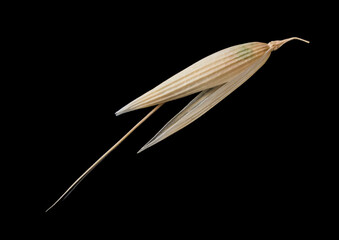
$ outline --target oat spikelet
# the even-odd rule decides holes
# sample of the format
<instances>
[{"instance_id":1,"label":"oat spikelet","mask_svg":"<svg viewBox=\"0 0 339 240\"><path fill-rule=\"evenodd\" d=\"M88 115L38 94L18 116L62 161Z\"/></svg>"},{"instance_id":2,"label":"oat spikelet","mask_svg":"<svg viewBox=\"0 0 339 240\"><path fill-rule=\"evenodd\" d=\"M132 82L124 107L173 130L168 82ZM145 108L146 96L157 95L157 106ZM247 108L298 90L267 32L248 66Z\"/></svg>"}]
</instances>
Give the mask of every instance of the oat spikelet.
<instances>
[{"instance_id":1,"label":"oat spikelet","mask_svg":"<svg viewBox=\"0 0 339 240\"><path fill-rule=\"evenodd\" d=\"M148 114L112 147L81 175L57 200L47 211L54 207L58 202L66 197L102 160L122 142L143 122L151 116L163 103L187 96L196 93L201 92L181 111L168 122L139 152L154 145L188 125L197 119L226 97L253 75L256 71L262 67L269 57L272 51L276 50L286 43L292 40L299 40L308 43L308 41L295 37L283 40L273 41L269 43L253 42L238 45L224 49L209 56L199 61L188 67L128 104L115 113L118 115L131 111L152 106L157 106Z\"/></svg>"}]
</instances>

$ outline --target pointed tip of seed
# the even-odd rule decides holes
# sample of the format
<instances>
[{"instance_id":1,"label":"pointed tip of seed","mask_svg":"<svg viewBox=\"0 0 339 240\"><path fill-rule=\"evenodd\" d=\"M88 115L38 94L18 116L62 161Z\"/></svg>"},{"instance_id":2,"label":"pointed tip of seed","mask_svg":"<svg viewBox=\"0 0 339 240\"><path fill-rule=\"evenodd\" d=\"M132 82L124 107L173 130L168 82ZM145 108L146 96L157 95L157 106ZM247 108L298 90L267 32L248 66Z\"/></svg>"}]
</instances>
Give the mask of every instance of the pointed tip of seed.
<instances>
[{"instance_id":1,"label":"pointed tip of seed","mask_svg":"<svg viewBox=\"0 0 339 240\"><path fill-rule=\"evenodd\" d=\"M114 113L116 114L114 115L118 116L122 114L120 111L120 110Z\"/></svg>"},{"instance_id":2,"label":"pointed tip of seed","mask_svg":"<svg viewBox=\"0 0 339 240\"><path fill-rule=\"evenodd\" d=\"M150 144L146 144L136 153L138 154L142 152L151 146L148 145Z\"/></svg>"},{"instance_id":3,"label":"pointed tip of seed","mask_svg":"<svg viewBox=\"0 0 339 240\"><path fill-rule=\"evenodd\" d=\"M138 154L145 150L146 149L142 148L136 153Z\"/></svg>"},{"instance_id":4,"label":"pointed tip of seed","mask_svg":"<svg viewBox=\"0 0 339 240\"><path fill-rule=\"evenodd\" d=\"M156 144L155 142L151 141L147 143L136 153L138 154L144 151L152 146Z\"/></svg>"},{"instance_id":5,"label":"pointed tip of seed","mask_svg":"<svg viewBox=\"0 0 339 240\"><path fill-rule=\"evenodd\" d=\"M122 108L116 112L115 113L116 116L118 116L125 113L129 111L126 107L126 106Z\"/></svg>"}]
</instances>

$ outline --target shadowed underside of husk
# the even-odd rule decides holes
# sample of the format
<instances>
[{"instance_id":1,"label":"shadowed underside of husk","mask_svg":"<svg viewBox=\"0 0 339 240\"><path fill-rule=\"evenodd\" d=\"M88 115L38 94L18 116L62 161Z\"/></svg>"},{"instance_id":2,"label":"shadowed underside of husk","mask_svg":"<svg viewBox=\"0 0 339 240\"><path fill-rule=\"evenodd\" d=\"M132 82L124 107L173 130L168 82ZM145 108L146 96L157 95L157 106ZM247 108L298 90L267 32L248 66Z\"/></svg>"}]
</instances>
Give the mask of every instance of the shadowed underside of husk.
<instances>
[{"instance_id":1,"label":"shadowed underside of husk","mask_svg":"<svg viewBox=\"0 0 339 240\"><path fill-rule=\"evenodd\" d=\"M295 37L279 41L273 41L267 44L254 42L235 46L231 48L216 53L221 55L223 51L228 53L228 59L224 59L228 68L236 69L236 71L229 71L227 77L224 76L223 83L219 85L209 88L205 86L204 90L199 94L186 106L163 127L145 146L140 149L138 153L156 144L193 122L217 104L235 90L246 81L259 69L263 66L270 56L271 52L278 49L287 42L295 39L303 41L308 43L308 41ZM207 66L209 62L212 62L213 55L206 58L207 62L203 63ZM242 70L241 66L245 66L244 70ZM229 53L233 51L233 55Z\"/></svg>"},{"instance_id":2,"label":"shadowed underside of husk","mask_svg":"<svg viewBox=\"0 0 339 240\"><path fill-rule=\"evenodd\" d=\"M240 74L234 79L219 86L209 89L203 91L199 94L186 106L163 127L148 143L140 149L138 153L139 153L163 140L191 123L197 119L212 108L226 97L235 90L246 81L259 69L263 66L269 57L271 52L266 50L266 53L250 66L247 70Z\"/></svg>"}]
</instances>

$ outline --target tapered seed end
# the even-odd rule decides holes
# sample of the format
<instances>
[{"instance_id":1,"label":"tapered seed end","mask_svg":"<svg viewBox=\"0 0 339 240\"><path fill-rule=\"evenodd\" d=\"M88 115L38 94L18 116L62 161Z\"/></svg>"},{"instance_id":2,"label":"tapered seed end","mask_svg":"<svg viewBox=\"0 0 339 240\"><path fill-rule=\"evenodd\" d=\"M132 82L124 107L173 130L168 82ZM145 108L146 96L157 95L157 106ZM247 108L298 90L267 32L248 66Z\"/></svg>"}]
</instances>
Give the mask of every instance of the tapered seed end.
<instances>
[{"instance_id":1,"label":"tapered seed end","mask_svg":"<svg viewBox=\"0 0 339 240\"><path fill-rule=\"evenodd\" d=\"M118 116L124 113L122 110L120 110L114 113L116 114L114 115Z\"/></svg>"},{"instance_id":2,"label":"tapered seed end","mask_svg":"<svg viewBox=\"0 0 339 240\"><path fill-rule=\"evenodd\" d=\"M124 113L129 112L128 108L126 106L122 108L116 112L115 113L116 116L118 116Z\"/></svg>"},{"instance_id":3,"label":"tapered seed end","mask_svg":"<svg viewBox=\"0 0 339 240\"><path fill-rule=\"evenodd\" d=\"M143 146L137 153L138 154L142 152L150 147L154 145L155 144L150 144L150 142L149 142Z\"/></svg>"},{"instance_id":4,"label":"tapered seed end","mask_svg":"<svg viewBox=\"0 0 339 240\"><path fill-rule=\"evenodd\" d=\"M136 153L138 154L142 152L147 148L143 147Z\"/></svg>"},{"instance_id":5,"label":"tapered seed end","mask_svg":"<svg viewBox=\"0 0 339 240\"><path fill-rule=\"evenodd\" d=\"M292 40L299 40L307 43L311 43L309 41L296 37L292 37L287 39L282 40L272 41L268 43L269 46L272 51L274 51L278 49L283 45L288 42Z\"/></svg>"}]
</instances>

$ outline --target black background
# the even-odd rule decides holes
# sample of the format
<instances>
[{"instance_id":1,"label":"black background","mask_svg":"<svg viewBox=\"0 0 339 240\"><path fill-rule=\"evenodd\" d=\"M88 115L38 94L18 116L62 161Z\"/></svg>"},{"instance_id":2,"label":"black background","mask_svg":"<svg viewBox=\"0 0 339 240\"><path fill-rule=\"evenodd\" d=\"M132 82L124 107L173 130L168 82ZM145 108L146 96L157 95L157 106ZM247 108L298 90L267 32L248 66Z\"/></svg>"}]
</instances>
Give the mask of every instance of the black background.
<instances>
[{"instance_id":1,"label":"black background","mask_svg":"<svg viewBox=\"0 0 339 240\"><path fill-rule=\"evenodd\" d=\"M212 225L215 230L223 230L225 226L234 227L261 225L280 228L294 229L307 219L310 223L319 210L311 210L316 196L314 190L319 188L319 176L322 172L314 145L316 129L310 120L316 117L313 86L317 83L315 63L318 30L323 30L319 25L312 5L280 4L211 4L205 3L186 6L173 4L135 5L130 6L106 5L38 6L18 21L15 58L22 67L13 72L12 80L18 85L17 91L23 98L18 110L22 115L18 119L22 132L17 145L28 145L17 171L30 174L17 184L19 216L28 210L27 216L36 215L47 220L56 218L75 222L86 221L91 223L108 219L113 231L144 225L151 229L168 226L171 232L192 225ZM116 117L114 113L129 102L191 64L210 54L233 45L253 41L268 42L295 36L311 41L310 45L297 41L292 41L273 53L265 65L247 82L206 114L178 133L140 154L135 154L154 134L193 97L188 97L166 104L141 126L81 183L68 198L49 212L44 212L74 180L142 118L150 109L139 110Z\"/></svg>"}]
</instances>

